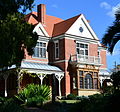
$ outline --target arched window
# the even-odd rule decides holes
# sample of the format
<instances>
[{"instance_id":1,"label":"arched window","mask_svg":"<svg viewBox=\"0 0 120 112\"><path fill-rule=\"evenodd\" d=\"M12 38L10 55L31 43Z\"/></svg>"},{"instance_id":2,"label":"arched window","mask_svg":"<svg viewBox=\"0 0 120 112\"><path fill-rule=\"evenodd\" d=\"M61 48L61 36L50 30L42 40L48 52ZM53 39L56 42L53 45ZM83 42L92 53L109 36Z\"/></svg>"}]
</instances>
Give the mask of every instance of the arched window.
<instances>
[{"instance_id":1,"label":"arched window","mask_svg":"<svg viewBox=\"0 0 120 112\"><path fill-rule=\"evenodd\" d=\"M93 88L93 84L92 77L90 74L86 74L85 79L85 89L92 89Z\"/></svg>"}]
</instances>

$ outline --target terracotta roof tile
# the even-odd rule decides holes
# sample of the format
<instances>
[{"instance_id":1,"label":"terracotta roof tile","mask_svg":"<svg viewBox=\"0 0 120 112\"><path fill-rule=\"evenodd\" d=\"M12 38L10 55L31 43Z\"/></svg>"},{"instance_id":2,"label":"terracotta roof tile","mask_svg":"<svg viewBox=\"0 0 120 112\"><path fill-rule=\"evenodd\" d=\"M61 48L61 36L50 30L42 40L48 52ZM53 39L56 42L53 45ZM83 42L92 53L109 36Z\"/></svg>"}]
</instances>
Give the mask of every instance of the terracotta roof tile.
<instances>
[{"instance_id":1,"label":"terracotta roof tile","mask_svg":"<svg viewBox=\"0 0 120 112\"><path fill-rule=\"evenodd\" d=\"M54 24L58 23L59 22L64 21L62 19L52 16L46 15L46 23L47 24L43 25L45 29L49 35L50 36L52 36ZM37 12L33 12L31 13L26 15L26 21L29 22L29 23L34 25L38 23Z\"/></svg>"},{"instance_id":2,"label":"terracotta roof tile","mask_svg":"<svg viewBox=\"0 0 120 112\"><path fill-rule=\"evenodd\" d=\"M43 26L49 35L49 36L53 37L51 36L55 36L65 33L76 20L80 15L76 16L66 20L63 20L59 18L52 16L46 15L46 24L44 25ZM26 21L29 22L29 23L34 25L38 24L38 21L37 12L32 12L26 15Z\"/></svg>"},{"instance_id":3,"label":"terracotta roof tile","mask_svg":"<svg viewBox=\"0 0 120 112\"><path fill-rule=\"evenodd\" d=\"M78 18L81 14L77 16L76 16L61 22L54 25L53 36L52 34L53 37L64 33L67 31Z\"/></svg>"}]
</instances>

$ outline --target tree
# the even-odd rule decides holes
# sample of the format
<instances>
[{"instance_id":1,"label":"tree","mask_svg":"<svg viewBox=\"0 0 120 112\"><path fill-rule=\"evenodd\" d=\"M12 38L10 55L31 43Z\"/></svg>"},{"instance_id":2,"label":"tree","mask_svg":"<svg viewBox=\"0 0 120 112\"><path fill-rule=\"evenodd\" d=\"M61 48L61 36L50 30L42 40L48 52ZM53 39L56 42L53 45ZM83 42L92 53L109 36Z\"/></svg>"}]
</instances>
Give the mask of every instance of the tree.
<instances>
[{"instance_id":1,"label":"tree","mask_svg":"<svg viewBox=\"0 0 120 112\"><path fill-rule=\"evenodd\" d=\"M13 65L15 65L19 67L23 58L25 57L24 52L26 48L27 50L29 55L32 55L33 53L33 48L35 47L38 37L36 33L33 33L34 26L30 24L28 24L25 20L24 12L28 9L31 9L33 5L32 5L34 0L1 0L0 3L0 69L1 67L3 71L4 70ZM18 12L21 10L22 10L22 13Z\"/></svg>"},{"instance_id":2,"label":"tree","mask_svg":"<svg viewBox=\"0 0 120 112\"><path fill-rule=\"evenodd\" d=\"M111 76L112 82L115 90L120 90L120 71L116 72L113 72Z\"/></svg>"},{"instance_id":3,"label":"tree","mask_svg":"<svg viewBox=\"0 0 120 112\"><path fill-rule=\"evenodd\" d=\"M111 53L112 53L114 48L116 44L120 39L120 7L119 7L115 14L115 21L114 21L112 26L109 26L107 31L103 38L102 39L102 44L108 47L108 51Z\"/></svg>"},{"instance_id":4,"label":"tree","mask_svg":"<svg viewBox=\"0 0 120 112\"><path fill-rule=\"evenodd\" d=\"M27 9L32 10L33 5L34 6L33 2L34 4L34 0L0 0L0 19L6 19L4 18L8 15L6 14L13 14L18 12L25 13Z\"/></svg>"}]
</instances>

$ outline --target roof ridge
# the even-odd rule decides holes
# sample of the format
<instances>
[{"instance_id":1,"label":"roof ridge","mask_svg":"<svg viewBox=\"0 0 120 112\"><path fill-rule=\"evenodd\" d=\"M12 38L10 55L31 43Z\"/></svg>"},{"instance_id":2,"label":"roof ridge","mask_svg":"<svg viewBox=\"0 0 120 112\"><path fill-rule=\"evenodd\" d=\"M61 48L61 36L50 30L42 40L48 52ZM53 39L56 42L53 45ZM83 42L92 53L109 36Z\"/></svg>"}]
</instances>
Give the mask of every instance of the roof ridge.
<instances>
[{"instance_id":1,"label":"roof ridge","mask_svg":"<svg viewBox=\"0 0 120 112\"><path fill-rule=\"evenodd\" d=\"M54 27L52 35L54 37L61 34L65 33L73 24L81 15L81 14L78 15L73 17L65 20L58 23L54 24ZM59 28L59 32L58 30Z\"/></svg>"},{"instance_id":2,"label":"roof ridge","mask_svg":"<svg viewBox=\"0 0 120 112\"><path fill-rule=\"evenodd\" d=\"M72 19L75 18L77 19L81 14L77 15L67 19L55 24L55 25L61 23Z\"/></svg>"}]
</instances>

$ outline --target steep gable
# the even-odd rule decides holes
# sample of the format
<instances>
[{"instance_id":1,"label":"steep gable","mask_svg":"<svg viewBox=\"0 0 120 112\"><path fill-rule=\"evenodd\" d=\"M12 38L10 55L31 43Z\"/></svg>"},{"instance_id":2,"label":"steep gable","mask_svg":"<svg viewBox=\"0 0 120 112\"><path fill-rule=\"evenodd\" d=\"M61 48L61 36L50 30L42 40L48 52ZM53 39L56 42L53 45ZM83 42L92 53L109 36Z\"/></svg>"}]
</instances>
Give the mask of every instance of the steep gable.
<instances>
[{"instance_id":1,"label":"steep gable","mask_svg":"<svg viewBox=\"0 0 120 112\"><path fill-rule=\"evenodd\" d=\"M49 36L52 36L54 25L55 24L60 22L64 20L61 19L53 16L46 15L46 24L43 25L44 29L45 29ZM38 20L37 12L33 12L27 15L26 16L26 21L31 24L35 25L39 23Z\"/></svg>"},{"instance_id":2,"label":"steep gable","mask_svg":"<svg viewBox=\"0 0 120 112\"><path fill-rule=\"evenodd\" d=\"M95 33L94 32L86 19L82 13L81 16L78 18L77 19L72 25L65 33L69 34L83 37L92 39L99 40Z\"/></svg>"},{"instance_id":3,"label":"steep gable","mask_svg":"<svg viewBox=\"0 0 120 112\"><path fill-rule=\"evenodd\" d=\"M40 36L45 36L49 37L48 33L46 31L41 23L38 23L35 27L33 31L34 32L35 32Z\"/></svg>"},{"instance_id":4,"label":"steep gable","mask_svg":"<svg viewBox=\"0 0 120 112\"><path fill-rule=\"evenodd\" d=\"M77 15L79 16L76 16L61 22L54 25L54 28L52 36L54 37L62 34L66 32L71 26L79 17L81 15Z\"/></svg>"}]
</instances>

